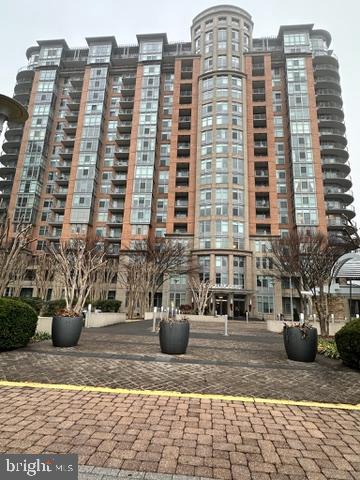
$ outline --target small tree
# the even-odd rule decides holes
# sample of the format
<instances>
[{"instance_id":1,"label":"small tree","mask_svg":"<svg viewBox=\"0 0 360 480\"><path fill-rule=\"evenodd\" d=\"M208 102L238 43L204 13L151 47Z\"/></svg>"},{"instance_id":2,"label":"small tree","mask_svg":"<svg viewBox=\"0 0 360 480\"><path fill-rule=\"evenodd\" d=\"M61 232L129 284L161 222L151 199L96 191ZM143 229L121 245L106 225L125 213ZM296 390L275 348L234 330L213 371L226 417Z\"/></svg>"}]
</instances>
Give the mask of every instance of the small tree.
<instances>
[{"instance_id":1,"label":"small tree","mask_svg":"<svg viewBox=\"0 0 360 480\"><path fill-rule=\"evenodd\" d=\"M4 296L6 288L8 287L11 280L18 270L17 265L21 254L26 251L30 243L34 241L31 236L32 225L21 222L17 223L14 227L13 234L11 231L11 222L9 217L6 217L0 225L0 296Z\"/></svg>"},{"instance_id":2,"label":"small tree","mask_svg":"<svg viewBox=\"0 0 360 480\"><path fill-rule=\"evenodd\" d=\"M191 290L196 310L199 315L203 315L211 295L211 289L213 285L207 280L200 280L200 276L196 274L191 276L189 281L189 285Z\"/></svg>"},{"instance_id":3,"label":"small tree","mask_svg":"<svg viewBox=\"0 0 360 480\"><path fill-rule=\"evenodd\" d=\"M37 290L37 296L43 300L46 300L47 293L54 280L54 276L56 271L56 264L53 260L52 256L49 253L43 252L36 256L35 263L36 268L35 273L35 283Z\"/></svg>"},{"instance_id":4,"label":"small tree","mask_svg":"<svg viewBox=\"0 0 360 480\"><path fill-rule=\"evenodd\" d=\"M185 274L192 272L193 270L186 247L181 243L177 241L168 239L159 239L154 242L150 240L140 241L135 244L134 249L126 252L126 259L123 271L121 275L123 285L126 285L128 296L128 316L131 317L138 306L140 315L143 316L146 310L151 310L154 303L155 293L161 288L165 281L173 276Z\"/></svg>"},{"instance_id":5,"label":"small tree","mask_svg":"<svg viewBox=\"0 0 360 480\"><path fill-rule=\"evenodd\" d=\"M119 258L110 258L103 266L93 273L92 278L93 287L91 290L89 296L92 303L96 300L106 300L108 292L112 285L116 282L118 274L119 268Z\"/></svg>"},{"instance_id":6,"label":"small tree","mask_svg":"<svg viewBox=\"0 0 360 480\"><path fill-rule=\"evenodd\" d=\"M344 238L342 242L331 243L326 235L319 232L309 235L293 231L286 237L272 240L271 244L274 263L281 276L295 277L297 281L295 284L301 298L303 289L311 292L320 325L321 335L326 336L329 334L329 326L328 295L325 291L325 286L331 278L334 266L340 257L349 251L354 247L353 243L348 241Z\"/></svg>"},{"instance_id":7,"label":"small tree","mask_svg":"<svg viewBox=\"0 0 360 480\"><path fill-rule=\"evenodd\" d=\"M95 244L79 238L75 238L68 241L62 242L55 246L53 245L49 248L49 252L56 266L59 278L63 286L66 305L66 315L71 316L78 316L81 312L89 295L92 285L92 274L103 267L106 263L104 248L102 244Z\"/></svg>"},{"instance_id":8,"label":"small tree","mask_svg":"<svg viewBox=\"0 0 360 480\"><path fill-rule=\"evenodd\" d=\"M11 288L11 295L14 297L19 297L22 289L24 280L25 280L28 268L30 264L31 255L25 251L21 251L17 257L17 261L14 264L11 273L8 286Z\"/></svg>"}]
</instances>

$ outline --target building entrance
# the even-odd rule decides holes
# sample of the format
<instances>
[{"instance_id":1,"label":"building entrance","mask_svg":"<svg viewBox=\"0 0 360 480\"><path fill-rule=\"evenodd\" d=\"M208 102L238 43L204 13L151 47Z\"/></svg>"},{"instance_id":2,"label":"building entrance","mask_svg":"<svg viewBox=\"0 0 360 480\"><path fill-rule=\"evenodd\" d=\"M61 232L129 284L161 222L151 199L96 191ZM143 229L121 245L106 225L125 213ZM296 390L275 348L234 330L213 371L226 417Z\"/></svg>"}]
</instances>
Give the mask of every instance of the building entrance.
<instances>
[{"instance_id":1,"label":"building entrance","mask_svg":"<svg viewBox=\"0 0 360 480\"><path fill-rule=\"evenodd\" d=\"M224 315L228 314L228 296L226 295L221 294L219 295L215 295L215 310L218 316L219 315Z\"/></svg>"},{"instance_id":2,"label":"building entrance","mask_svg":"<svg viewBox=\"0 0 360 480\"><path fill-rule=\"evenodd\" d=\"M245 298L241 297L239 298L238 299L236 295L234 297L234 319L237 320L241 319L245 317Z\"/></svg>"}]
</instances>

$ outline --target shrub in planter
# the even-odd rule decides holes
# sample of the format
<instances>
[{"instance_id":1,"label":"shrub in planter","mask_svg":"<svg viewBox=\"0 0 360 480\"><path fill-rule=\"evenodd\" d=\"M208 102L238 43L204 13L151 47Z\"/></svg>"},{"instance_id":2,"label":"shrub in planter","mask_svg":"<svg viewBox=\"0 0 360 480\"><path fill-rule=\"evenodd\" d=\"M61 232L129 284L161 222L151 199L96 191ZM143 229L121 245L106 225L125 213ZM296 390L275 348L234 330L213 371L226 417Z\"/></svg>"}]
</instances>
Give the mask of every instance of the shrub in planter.
<instances>
[{"instance_id":1,"label":"shrub in planter","mask_svg":"<svg viewBox=\"0 0 360 480\"><path fill-rule=\"evenodd\" d=\"M356 319L351 321L345 325L335 334L335 338L336 344L340 357L343 361L344 364L352 368L360 369L360 319Z\"/></svg>"},{"instance_id":2,"label":"shrub in planter","mask_svg":"<svg viewBox=\"0 0 360 480\"><path fill-rule=\"evenodd\" d=\"M304 362L312 362L316 359L318 336L317 329L309 325L304 324L300 324L292 326L285 324L283 331L284 346L289 360Z\"/></svg>"},{"instance_id":3,"label":"shrub in planter","mask_svg":"<svg viewBox=\"0 0 360 480\"><path fill-rule=\"evenodd\" d=\"M185 304L179 307L180 312L184 314L191 314L193 311L193 307L191 305Z\"/></svg>"},{"instance_id":4,"label":"shrub in planter","mask_svg":"<svg viewBox=\"0 0 360 480\"><path fill-rule=\"evenodd\" d=\"M58 300L54 300L46 302L41 312L43 316L47 316L51 317L55 315L56 312L66 307L66 304L65 299L56 299Z\"/></svg>"},{"instance_id":5,"label":"shrub in planter","mask_svg":"<svg viewBox=\"0 0 360 480\"><path fill-rule=\"evenodd\" d=\"M33 308L21 301L9 298L0 298L0 350L8 350L26 346L35 333L38 319L37 315Z\"/></svg>"},{"instance_id":6,"label":"shrub in planter","mask_svg":"<svg viewBox=\"0 0 360 480\"><path fill-rule=\"evenodd\" d=\"M113 299L107 299L105 300L99 300L95 302L94 303L94 307L101 310L103 312L118 312L121 306L121 301Z\"/></svg>"},{"instance_id":7,"label":"shrub in planter","mask_svg":"<svg viewBox=\"0 0 360 480\"><path fill-rule=\"evenodd\" d=\"M163 319L160 323L159 337L160 341L160 345L162 353L171 354L182 354L186 353L187 345L188 347L190 325L188 320L185 316L180 318L175 318Z\"/></svg>"}]
</instances>

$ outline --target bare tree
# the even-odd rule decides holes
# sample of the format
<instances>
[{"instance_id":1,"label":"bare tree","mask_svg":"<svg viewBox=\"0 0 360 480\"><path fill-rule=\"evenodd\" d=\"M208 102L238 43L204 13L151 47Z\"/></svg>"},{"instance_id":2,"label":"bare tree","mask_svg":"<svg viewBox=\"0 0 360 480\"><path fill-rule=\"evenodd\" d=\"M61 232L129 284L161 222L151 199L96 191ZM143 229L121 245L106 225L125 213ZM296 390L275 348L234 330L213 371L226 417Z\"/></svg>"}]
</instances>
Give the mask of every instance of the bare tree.
<instances>
[{"instance_id":1,"label":"bare tree","mask_svg":"<svg viewBox=\"0 0 360 480\"><path fill-rule=\"evenodd\" d=\"M135 244L134 249L126 252L126 260L123 271L121 276L123 285L127 285L128 301L128 315L130 316L134 314L137 307L141 317L147 311L151 310L154 303L155 294L162 286L166 280L174 276L190 273L193 269L186 247L178 241L166 239L160 239L154 242L150 240L140 241Z\"/></svg>"},{"instance_id":2,"label":"bare tree","mask_svg":"<svg viewBox=\"0 0 360 480\"><path fill-rule=\"evenodd\" d=\"M49 249L49 252L56 265L57 270L63 286L66 305L66 313L70 315L79 315L82 310L89 295L92 285L92 274L103 267L107 262L103 245L91 243L78 237L65 242L61 242L56 246L52 245Z\"/></svg>"},{"instance_id":3,"label":"bare tree","mask_svg":"<svg viewBox=\"0 0 360 480\"><path fill-rule=\"evenodd\" d=\"M213 285L207 280L200 280L200 276L196 274L191 276L189 280L189 284L193 297L196 310L199 315L203 315L211 295L211 289Z\"/></svg>"},{"instance_id":4,"label":"bare tree","mask_svg":"<svg viewBox=\"0 0 360 480\"><path fill-rule=\"evenodd\" d=\"M11 288L11 295L15 297L19 297L22 289L24 280L25 280L27 271L30 264L31 255L25 251L21 251L17 257L17 261L15 262L13 267L11 273L8 286Z\"/></svg>"},{"instance_id":5,"label":"bare tree","mask_svg":"<svg viewBox=\"0 0 360 480\"><path fill-rule=\"evenodd\" d=\"M307 235L294 231L287 237L272 240L271 244L274 263L278 271L283 276L294 277L298 279L295 285L301 297L303 289L311 292L320 325L321 335L326 336L329 332L328 294L325 291L325 286L331 277L333 272L334 266L340 257L351 250L354 246L352 242L348 242L345 238L340 242L330 242L327 236L319 232L312 235Z\"/></svg>"},{"instance_id":6,"label":"bare tree","mask_svg":"<svg viewBox=\"0 0 360 480\"><path fill-rule=\"evenodd\" d=\"M0 224L0 296L4 296L6 288L9 286L11 279L15 272L17 263L19 260L19 255L26 250L30 243L34 241L31 236L32 225L20 222L15 225L13 232L11 232L11 222L9 217L6 217L3 223Z\"/></svg>"},{"instance_id":7,"label":"bare tree","mask_svg":"<svg viewBox=\"0 0 360 480\"><path fill-rule=\"evenodd\" d=\"M100 269L93 273L92 278L93 287L90 292L89 298L93 302L97 300L103 300L107 299L107 295L110 288L111 288L112 284L116 283L117 278L119 269L119 258L110 258Z\"/></svg>"},{"instance_id":8,"label":"bare tree","mask_svg":"<svg viewBox=\"0 0 360 480\"><path fill-rule=\"evenodd\" d=\"M35 283L37 290L37 296L44 300L46 299L48 290L53 283L56 270L56 264L49 253L43 252L36 256L35 265L36 265L35 276Z\"/></svg>"}]
</instances>

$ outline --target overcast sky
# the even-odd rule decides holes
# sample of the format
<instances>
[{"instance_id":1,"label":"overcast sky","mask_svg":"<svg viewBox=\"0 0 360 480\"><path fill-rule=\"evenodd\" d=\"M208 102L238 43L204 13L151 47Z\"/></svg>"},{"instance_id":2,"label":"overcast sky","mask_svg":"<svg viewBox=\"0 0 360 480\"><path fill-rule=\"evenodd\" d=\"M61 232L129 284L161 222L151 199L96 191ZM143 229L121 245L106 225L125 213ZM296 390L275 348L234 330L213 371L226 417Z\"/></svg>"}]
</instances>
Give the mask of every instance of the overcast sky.
<instances>
[{"instance_id":1,"label":"overcast sky","mask_svg":"<svg viewBox=\"0 0 360 480\"><path fill-rule=\"evenodd\" d=\"M118 44L136 43L136 33L166 32L170 41L190 41L190 27L193 17L206 8L222 3L210 0L133 0L129 1L121 0L0 0L0 13L2 42L0 46L0 92L12 96L17 69L26 64L25 50L39 40L64 37L70 47L85 46L85 36L115 35ZM354 188L356 210L360 215L360 93L360 28L360 0L355 0L243 0L228 3L244 8L251 14L254 22L254 37L277 35L280 24L314 23L317 28L323 28L330 31L333 40L332 47L339 58L342 88L348 143Z\"/></svg>"}]
</instances>

